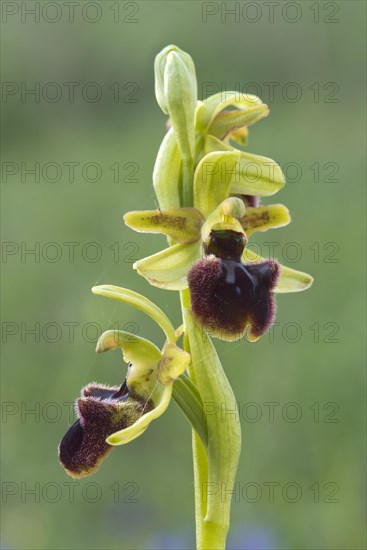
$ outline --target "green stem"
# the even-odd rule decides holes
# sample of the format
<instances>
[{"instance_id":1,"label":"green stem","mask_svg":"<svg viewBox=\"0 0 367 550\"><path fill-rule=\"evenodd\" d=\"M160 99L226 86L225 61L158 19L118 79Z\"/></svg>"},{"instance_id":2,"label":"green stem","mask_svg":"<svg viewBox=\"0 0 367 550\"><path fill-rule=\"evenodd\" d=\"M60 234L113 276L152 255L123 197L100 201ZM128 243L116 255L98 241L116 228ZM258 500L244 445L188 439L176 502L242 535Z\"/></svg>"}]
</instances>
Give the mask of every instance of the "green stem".
<instances>
[{"instance_id":1,"label":"green stem","mask_svg":"<svg viewBox=\"0 0 367 550\"><path fill-rule=\"evenodd\" d=\"M224 372L211 340L195 322L191 315L189 290L181 291L181 301L185 330L184 347L191 355L191 363L189 369L189 377L198 389L206 416L208 432L208 445L206 449L197 434L193 432L193 453L195 484L195 508L197 543L197 550L224 550L229 524L231 500L241 446L241 435L237 405L233 392Z\"/></svg>"}]
</instances>

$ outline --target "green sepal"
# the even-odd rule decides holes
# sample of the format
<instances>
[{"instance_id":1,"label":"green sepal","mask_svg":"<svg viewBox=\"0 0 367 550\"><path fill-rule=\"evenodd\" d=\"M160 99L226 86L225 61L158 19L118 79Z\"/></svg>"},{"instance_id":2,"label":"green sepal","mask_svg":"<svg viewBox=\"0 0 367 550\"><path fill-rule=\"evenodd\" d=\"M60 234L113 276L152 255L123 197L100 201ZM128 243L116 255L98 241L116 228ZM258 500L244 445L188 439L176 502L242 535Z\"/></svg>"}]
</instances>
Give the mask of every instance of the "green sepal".
<instances>
[{"instance_id":1,"label":"green sepal","mask_svg":"<svg viewBox=\"0 0 367 550\"><path fill-rule=\"evenodd\" d=\"M165 333L168 341L173 342L177 340L174 327L168 318L162 310L152 302L144 296L131 290L113 285L102 285L93 287L92 291L95 295L99 295L117 300L130 305L142 311L158 324Z\"/></svg>"},{"instance_id":2,"label":"green sepal","mask_svg":"<svg viewBox=\"0 0 367 550\"><path fill-rule=\"evenodd\" d=\"M170 290L181 290L188 287L187 278L187 274L193 264L200 256L200 241L186 245L182 244L176 244L162 251L138 261L133 266L141 276L145 277L151 285Z\"/></svg>"},{"instance_id":3,"label":"green sepal","mask_svg":"<svg viewBox=\"0 0 367 550\"><path fill-rule=\"evenodd\" d=\"M306 273L284 266L280 264L280 272L277 283L273 292L280 293L287 293L304 291L311 287L313 281L313 277ZM245 263L258 263L268 260L260 256L247 248L246 247L242 256L242 261Z\"/></svg>"},{"instance_id":4,"label":"green sepal","mask_svg":"<svg viewBox=\"0 0 367 550\"><path fill-rule=\"evenodd\" d=\"M198 164L194 177L194 206L200 210L206 218L230 193L260 196L269 196L274 194L284 186L285 180L281 169L277 163L269 158L240 151L227 147L231 150L211 152L205 155Z\"/></svg>"},{"instance_id":5,"label":"green sepal","mask_svg":"<svg viewBox=\"0 0 367 550\"><path fill-rule=\"evenodd\" d=\"M240 152L237 167L237 177L232 178L231 193L259 196L269 196L274 194L284 186L285 182L285 177L279 165L273 160L269 158L245 152ZM233 152L232 155L234 156L239 153Z\"/></svg>"},{"instance_id":6,"label":"green sepal","mask_svg":"<svg viewBox=\"0 0 367 550\"><path fill-rule=\"evenodd\" d=\"M201 159L195 171L194 178L194 204L203 214L206 217L222 203L229 195L231 187L234 185L235 179L238 179L237 168L240 157L240 152L230 151L216 151L208 154Z\"/></svg>"},{"instance_id":7,"label":"green sepal","mask_svg":"<svg viewBox=\"0 0 367 550\"><path fill-rule=\"evenodd\" d=\"M127 226L139 232L150 233L158 233L166 235L176 242L186 244L194 242L199 239L201 227L204 221L202 214L196 208L172 208L167 210L130 211L124 215L124 221Z\"/></svg>"},{"instance_id":8,"label":"green sepal","mask_svg":"<svg viewBox=\"0 0 367 550\"><path fill-rule=\"evenodd\" d=\"M281 204L255 207L247 207L245 215L241 220L242 227L248 236L257 231L266 231L271 228L278 228L289 224L291 220L288 209Z\"/></svg>"},{"instance_id":9,"label":"green sepal","mask_svg":"<svg viewBox=\"0 0 367 550\"><path fill-rule=\"evenodd\" d=\"M171 208L180 208L181 171L182 165L181 156L172 127L167 133L164 138L159 149L153 172L153 184L160 208L164 210Z\"/></svg>"}]
</instances>

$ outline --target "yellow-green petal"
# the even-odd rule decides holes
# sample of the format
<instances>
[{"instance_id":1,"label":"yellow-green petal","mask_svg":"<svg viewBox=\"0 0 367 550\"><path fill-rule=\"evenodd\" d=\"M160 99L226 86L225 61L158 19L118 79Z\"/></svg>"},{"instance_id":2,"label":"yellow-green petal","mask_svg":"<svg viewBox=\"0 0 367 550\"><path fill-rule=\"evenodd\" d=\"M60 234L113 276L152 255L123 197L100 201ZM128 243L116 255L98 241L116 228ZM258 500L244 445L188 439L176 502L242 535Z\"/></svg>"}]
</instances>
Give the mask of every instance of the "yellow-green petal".
<instances>
[{"instance_id":1,"label":"yellow-green petal","mask_svg":"<svg viewBox=\"0 0 367 550\"><path fill-rule=\"evenodd\" d=\"M196 208L171 208L167 210L157 210L135 211L128 212L124 216L124 221L127 226L139 232L150 233L158 233L166 235L176 242L185 244L194 242L199 239L201 227L204 221L202 214Z\"/></svg>"},{"instance_id":2,"label":"yellow-green petal","mask_svg":"<svg viewBox=\"0 0 367 550\"><path fill-rule=\"evenodd\" d=\"M257 231L265 231L271 228L278 228L287 225L291 220L289 210L284 206L280 204L276 204L274 205L256 207L247 207L245 215L241 220L242 226L248 236Z\"/></svg>"},{"instance_id":3,"label":"yellow-green petal","mask_svg":"<svg viewBox=\"0 0 367 550\"><path fill-rule=\"evenodd\" d=\"M200 256L200 241L186 245L180 244L174 245L158 253L136 262L133 266L139 274L146 278L151 285L170 290L181 290L188 287L187 278L187 274L193 264Z\"/></svg>"},{"instance_id":4,"label":"yellow-green petal","mask_svg":"<svg viewBox=\"0 0 367 550\"><path fill-rule=\"evenodd\" d=\"M306 273L284 266L280 264L280 273L274 292L279 293L285 293L298 292L309 289L313 282L313 277ZM267 259L260 256L247 248L246 248L242 256L242 261L245 263L258 263L266 260Z\"/></svg>"}]
</instances>

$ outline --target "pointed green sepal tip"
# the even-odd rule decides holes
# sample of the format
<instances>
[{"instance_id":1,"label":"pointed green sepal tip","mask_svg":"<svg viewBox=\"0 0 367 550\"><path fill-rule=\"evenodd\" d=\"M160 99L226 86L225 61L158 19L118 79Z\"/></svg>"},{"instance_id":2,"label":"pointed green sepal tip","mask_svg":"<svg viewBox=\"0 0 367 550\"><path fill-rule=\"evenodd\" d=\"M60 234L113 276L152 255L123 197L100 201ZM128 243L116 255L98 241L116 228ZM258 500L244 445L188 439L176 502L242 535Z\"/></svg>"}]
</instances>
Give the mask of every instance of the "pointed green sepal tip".
<instances>
[{"instance_id":1,"label":"pointed green sepal tip","mask_svg":"<svg viewBox=\"0 0 367 550\"><path fill-rule=\"evenodd\" d=\"M278 282L274 292L281 293L300 292L309 289L312 285L315 279L310 275L306 273L281 265L280 268L280 274Z\"/></svg>"}]
</instances>

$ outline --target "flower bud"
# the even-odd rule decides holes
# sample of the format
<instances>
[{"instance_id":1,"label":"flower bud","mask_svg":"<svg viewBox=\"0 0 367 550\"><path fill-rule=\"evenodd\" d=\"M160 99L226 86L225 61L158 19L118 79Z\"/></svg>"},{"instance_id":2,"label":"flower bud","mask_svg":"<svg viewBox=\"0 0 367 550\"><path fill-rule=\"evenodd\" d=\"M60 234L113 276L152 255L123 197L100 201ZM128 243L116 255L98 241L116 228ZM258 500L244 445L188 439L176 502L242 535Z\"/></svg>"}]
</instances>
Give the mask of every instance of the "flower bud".
<instances>
[{"instance_id":1,"label":"flower bud","mask_svg":"<svg viewBox=\"0 0 367 550\"><path fill-rule=\"evenodd\" d=\"M195 142L195 134L194 127L195 111L197 103L197 84L194 64L190 55L175 46L172 45L165 48L156 56L155 63L155 89L157 101L164 113L169 115L181 153L182 158L192 158L194 154Z\"/></svg>"}]
</instances>

